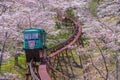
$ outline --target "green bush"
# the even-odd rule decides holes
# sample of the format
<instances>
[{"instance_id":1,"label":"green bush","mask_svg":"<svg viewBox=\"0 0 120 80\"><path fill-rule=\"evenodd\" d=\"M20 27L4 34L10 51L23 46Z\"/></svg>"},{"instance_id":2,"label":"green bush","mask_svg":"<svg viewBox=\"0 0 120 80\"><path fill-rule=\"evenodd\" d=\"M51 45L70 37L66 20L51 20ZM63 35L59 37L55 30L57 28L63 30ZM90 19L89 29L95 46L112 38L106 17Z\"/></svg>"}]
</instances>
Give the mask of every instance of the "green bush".
<instances>
[{"instance_id":1,"label":"green bush","mask_svg":"<svg viewBox=\"0 0 120 80\"><path fill-rule=\"evenodd\" d=\"M90 11L91 12L93 16L97 16L96 7L97 9L98 3L96 0L92 0L89 4L88 6Z\"/></svg>"},{"instance_id":2,"label":"green bush","mask_svg":"<svg viewBox=\"0 0 120 80\"><path fill-rule=\"evenodd\" d=\"M56 22L55 27L55 29L61 29L61 23L60 22Z\"/></svg>"},{"instance_id":3,"label":"green bush","mask_svg":"<svg viewBox=\"0 0 120 80\"><path fill-rule=\"evenodd\" d=\"M75 18L75 13L73 8L67 8L65 12L65 13L68 17Z\"/></svg>"},{"instance_id":4,"label":"green bush","mask_svg":"<svg viewBox=\"0 0 120 80\"><path fill-rule=\"evenodd\" d=\"M20 68L16 66L15 65L15 61L14 57L12 57L8 59L3 61L3 65L2 63L0 74L2 74L7 72L20 75L20 76L24 76L26 71L25 69ZM18 63L23 67L26 68L26 60L25 55L20 55L18 59Z\"/></svg>"}]
</instances>

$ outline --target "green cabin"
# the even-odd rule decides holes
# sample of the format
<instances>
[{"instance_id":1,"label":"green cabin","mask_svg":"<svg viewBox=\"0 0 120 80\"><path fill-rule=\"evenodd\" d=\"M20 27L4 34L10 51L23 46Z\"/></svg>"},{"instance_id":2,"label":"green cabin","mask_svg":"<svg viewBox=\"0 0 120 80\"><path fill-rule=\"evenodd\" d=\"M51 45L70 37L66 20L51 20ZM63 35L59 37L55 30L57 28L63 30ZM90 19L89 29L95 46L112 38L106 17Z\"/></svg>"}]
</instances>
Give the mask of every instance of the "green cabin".
<instances>
[{"instance_id":1,"label":"green cabin","mask_svg":"<svg viewBox=\"0 0 120 80\"><path fill-rule=\"evenodd\" d=\"M24 37L24 45L23 49L25 50L34 49L42 49L46 47L46 33L44 29L30 28L31 29L26 29L23 31Z\"/></svg>"}]
</instances>

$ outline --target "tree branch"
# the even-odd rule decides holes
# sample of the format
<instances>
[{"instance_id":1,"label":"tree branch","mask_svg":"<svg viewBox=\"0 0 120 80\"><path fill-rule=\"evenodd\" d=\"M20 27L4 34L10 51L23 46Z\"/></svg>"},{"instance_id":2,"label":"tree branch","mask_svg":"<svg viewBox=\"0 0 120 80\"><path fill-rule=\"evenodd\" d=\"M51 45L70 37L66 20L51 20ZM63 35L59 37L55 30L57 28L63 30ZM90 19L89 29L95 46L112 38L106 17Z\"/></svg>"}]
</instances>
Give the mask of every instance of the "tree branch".
<instances>
[{"instance_id":1,"label":"tree branch","mask_svg":"<svg viewBox=\"0 0 120 80\"><path fill-rule=\"evenodd\" d=\"M100 52L103 59L106 71L106 79L105 80L109 79L108 78L109 69L108 71L108 69L106 60L104 55L102 51L96 41L94 40L95 43Z\"/></svg>"},{"instance_id":2,"label":"tree branch","mask_svg":"<svg viewBox=\"0 0 120 80\"><path fill-rule=\"evenodd\" d=\"M119 80L119 63L118 58L118 54L116 52L115 56L116 62L115 61L116 69L116 80Z\"/></svg>"},{"instance_id":3,"label":"tree branch","mask_svg":"<svg viewBox=\"0 0 120 80\"><path fill-rule=\"evenodd\" d=\"M4 13L5 13L8 7L2 4L0 4L0 5L2 8L1 13L0 11L0 16Z\"/></svg>"},{"instance_id":4,"label":"tree branch","mask_svg":"<svg viewBox=\"0 0 120 80\"><path fill-rule=\"evenodd\" d=\"M8 38L9 38L11 34L9 34L9 36L7 31L5 34L5 41L4 39L3 43L0 56L0 70L1 68L3 56L3 54L5 50L6 42Z\"/></svg>"},{"instance_id":5,"label":"tree branch","mask_svg":"<svg viewBox=\"0 0 120 80\"><path fill-rule=\"evenodd\" d=\"M105 80L106 79L102 74L98 68L97 68L92 59L91 55L89 55L91 62L93 66L97 71L101 77Z\"/></svg>"}]
</instances>

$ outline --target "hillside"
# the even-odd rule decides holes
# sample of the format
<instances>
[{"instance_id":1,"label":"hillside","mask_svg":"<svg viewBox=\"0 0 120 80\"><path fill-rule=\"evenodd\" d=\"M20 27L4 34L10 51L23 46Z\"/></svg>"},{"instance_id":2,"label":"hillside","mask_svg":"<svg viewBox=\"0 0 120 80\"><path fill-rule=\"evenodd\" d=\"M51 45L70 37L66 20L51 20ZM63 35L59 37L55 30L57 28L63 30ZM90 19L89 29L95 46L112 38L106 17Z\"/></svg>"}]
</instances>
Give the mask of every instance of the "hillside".
<instances>
[{"instance_id":1,"label":"hillside","mask_svg":"<svg viewBox=\"0 0 120 80\"><path fill-rule=\"evenodd\" d=\"M119 65L120 57L120 1L118 0L0 0L0 51L0 55L3 54L3 60L1 60L2 62L1 70L0 79L6 78L13 80L20 80L24 79L25 75L25 73L24 69L22 69L14 65L15 64L14 57L15 54L20 53L22 54L19 59L22 66L22 67L26 68L26 64L25 59L24 52L22 49L23 43L23 35L22 31L25 29L32 28L40 28L44 29L47 33L47 46L50 47L55 45L60 42L64 41L68 37L71 32L68 25L68 28L58 23L57 13L62 14L64 14L67 10L71 9L73 11L69 11L69 12L74 14L82 24L83 32L82 39L83 37L84 47L79 46L79 47L74 46L74 47L77 52L78 53L74 56L80 55L85 57L82 57L84 69L75 69L76 71L79 70L84 72L84 70L88 70L88 71L84 73L80 72L81 73L78 72L80 75L77 80L119 80L120 78L119 76L120 72L120 63Z\"/></svg>"}]
</instances>

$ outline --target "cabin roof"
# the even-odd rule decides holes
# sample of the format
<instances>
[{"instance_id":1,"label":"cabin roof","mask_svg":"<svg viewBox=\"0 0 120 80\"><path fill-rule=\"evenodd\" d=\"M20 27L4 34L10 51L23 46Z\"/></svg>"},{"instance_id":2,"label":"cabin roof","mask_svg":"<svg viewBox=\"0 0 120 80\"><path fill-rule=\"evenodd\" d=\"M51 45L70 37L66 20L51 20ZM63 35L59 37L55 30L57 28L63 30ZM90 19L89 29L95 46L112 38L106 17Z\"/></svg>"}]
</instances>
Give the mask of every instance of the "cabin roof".
<instances>
[{"instance_id":1,"label":"cabin roof","mask_svg":"<svg viewBox=\"0 0 120 80\"><path fill-rule=\"evenodd\" d=\"M32 33L36 32L41 33L46 33L44 29L32 28L28 29L26 29L22 32L25 34L26 33Z\"/></svg>"}]
</instances>

